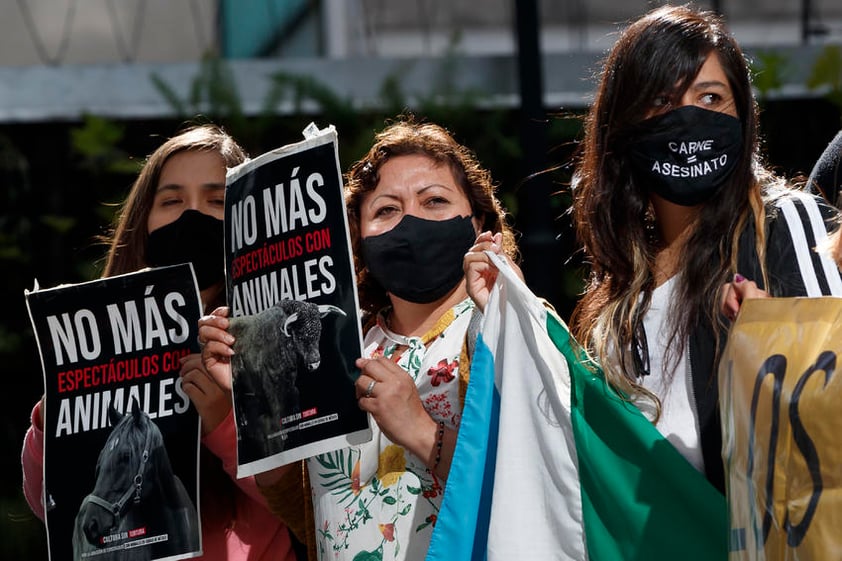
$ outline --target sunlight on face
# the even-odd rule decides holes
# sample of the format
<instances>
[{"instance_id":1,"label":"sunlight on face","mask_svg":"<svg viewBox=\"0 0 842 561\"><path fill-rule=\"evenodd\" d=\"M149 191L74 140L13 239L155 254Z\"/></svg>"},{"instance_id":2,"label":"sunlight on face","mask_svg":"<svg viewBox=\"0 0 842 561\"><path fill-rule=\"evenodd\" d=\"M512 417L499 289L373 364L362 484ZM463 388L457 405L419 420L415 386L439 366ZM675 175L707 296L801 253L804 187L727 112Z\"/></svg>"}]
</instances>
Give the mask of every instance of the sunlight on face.
<instances>
[{"instance_id":1,"label":"sunlight on face","mask_svg":"<svg viewBox=\"0 0 842 561\"><path fill-rule=\"evenodd\" d=\"M657 97L653 103L653 109L646 115L649 117L680 107L691 105L710 110L725 113L734 117L738 117L736 106L732 90L717 53L713 52L708 56L695 79L680 99L673 100L667 95Z\"/></svg>"},{"instance_id":2,"label":"sunlight on face","mask_svg":"<svg viewBox=\"0 0 842 561\"><path fill-rule=\"evenodd\" d=\"M177 153L168 158L161 171L152 207L147 222L148 231L151 232L178 219L185 210L193 209L221 220L224 216L224 197L226 169L222 156L217 151L193 151L189 150Z\"/></svg>"},{"instance_id":3,"label":"sunlight on face","mask_svg":"<svg viewBox=\"0 0 842 561\"><path fill-rule=\"evenodd\" d=\"M363 196L360 208L360 231L363 238L378 235L388 231L395 227L406 214L425 219L439 221L457 217L472 215L470 201L456 180L450 168L446 165L440 165L425 155L405 155L393 157L380 167L379 174L380 178L376 188ZM474 218L475 229L479 229L478 219Z\"/></svg>"}]
</instances>

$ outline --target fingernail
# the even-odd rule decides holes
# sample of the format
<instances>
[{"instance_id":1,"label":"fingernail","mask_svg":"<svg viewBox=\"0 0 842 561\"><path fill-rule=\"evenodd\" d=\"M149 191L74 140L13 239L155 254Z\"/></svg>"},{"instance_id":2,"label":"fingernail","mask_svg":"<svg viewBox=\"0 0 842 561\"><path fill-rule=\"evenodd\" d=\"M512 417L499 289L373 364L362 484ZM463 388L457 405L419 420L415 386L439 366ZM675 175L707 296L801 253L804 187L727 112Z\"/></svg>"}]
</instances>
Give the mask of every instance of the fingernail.
<instances>
[{"instance_id":1,"label":"fingernail","mask_svg":"<svg viewBox=\"0 0 842 561\"><path fill-rule=\"evenodd\" d=\"M733 278L734 282L737 283L741 283L745 281L746 280L744 276L738 273L736 273Z\"/></svg>"}]
</instances>

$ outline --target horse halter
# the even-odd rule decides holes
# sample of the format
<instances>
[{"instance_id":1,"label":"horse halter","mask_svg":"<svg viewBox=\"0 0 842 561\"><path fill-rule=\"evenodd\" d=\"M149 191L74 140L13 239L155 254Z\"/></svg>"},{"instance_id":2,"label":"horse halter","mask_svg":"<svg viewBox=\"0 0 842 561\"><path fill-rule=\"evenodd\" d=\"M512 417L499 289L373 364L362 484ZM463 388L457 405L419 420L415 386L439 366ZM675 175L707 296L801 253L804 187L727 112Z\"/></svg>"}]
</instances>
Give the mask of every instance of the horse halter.
<instances>
[{"instance_id":1,"label":"horse halter","mask_svg":"<svg viewBox=\"0 0 842 561\"><path fill-rule=\"evenodd\" d=\"M143 478L143 473L150 454L150 431L147 431L144 447L141 457L137 472L132 480L133 484L129 486L117 502L111 503L91 493L86 500L103 508L113 515L118 517L125 513L129 499L134 494L133 504L139 504L141 497Z\"/></svg>"}]
</instances>

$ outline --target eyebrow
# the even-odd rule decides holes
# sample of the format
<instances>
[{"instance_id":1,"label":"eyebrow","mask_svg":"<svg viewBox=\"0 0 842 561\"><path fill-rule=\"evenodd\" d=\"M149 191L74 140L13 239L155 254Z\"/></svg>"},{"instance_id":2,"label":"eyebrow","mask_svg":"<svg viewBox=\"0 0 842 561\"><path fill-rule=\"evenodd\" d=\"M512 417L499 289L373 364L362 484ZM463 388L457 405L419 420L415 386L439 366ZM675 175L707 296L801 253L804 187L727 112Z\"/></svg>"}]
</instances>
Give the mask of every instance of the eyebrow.
<instances>
[{"instance_id":1,"label":"eyebrow","mask_svg":"<svg viewBox=\"0 0 842 561\"><path fill-rule=\"evenodd\" d=\"M435 184L430 184L423 187L417 192L419 193L423 193L430 189L434 188L439 187L443 188L447 190L453 190L457 187L454 185L455 186L444 185L446 184L433 183Z\"/></svg>"},{"instance_id":2,"label":"eyebrow","mask_svg":"<svg viewBox=\"0 0 842 561\"><path fill-rule=\"evenodd\" d=\"M201 185L201 189L205 191L210 191L225 190L225 183L220 183L212 182L210 183L206 183ZM155 192L157 193L165 191L177 191L183 188L183 184L173 183L158 186Z\"/></svg>"},{"instance_id":3,"label":"eyebrow","mask_svg":"<svg viewBox=\"0 0 842 561\"><path fill-rule=\"evenodd\" d=\"M437 183L433 183L422 187L416 192L413 194L422 194L430 189L438 187L451 191L458 189L456 186L450 187L446 185ZM373 198L367 206L369 208L374 207L375 203L382 198L384 198L393 201L401 200L399 196L389 193L383 193Z\"/></svg>"},{"instance_id":4,"label":"eyebrow","mask_svg":"<svg viewBox=\"0 0 842 561\"><path fill-rule=\"evenodd\" d=\"M718 87L727 89L729 87L726 83L716 80L711 80L707 81L692 84L691 88L695 90L704 89L714 87Z\"/></svg>"}]
</instances>

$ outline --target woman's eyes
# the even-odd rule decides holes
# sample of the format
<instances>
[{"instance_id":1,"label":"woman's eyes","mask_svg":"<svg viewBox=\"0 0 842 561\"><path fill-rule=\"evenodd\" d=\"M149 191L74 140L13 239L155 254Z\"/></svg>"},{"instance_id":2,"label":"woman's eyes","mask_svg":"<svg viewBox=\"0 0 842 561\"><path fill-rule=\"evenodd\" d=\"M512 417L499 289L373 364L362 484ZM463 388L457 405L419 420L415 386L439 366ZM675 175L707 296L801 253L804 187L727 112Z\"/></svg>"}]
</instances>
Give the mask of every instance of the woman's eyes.
<instances>
[{"instance_id":1,"label":"woman's eyes","mask_svg":"<svg viewBox=\"0 0 842 561\"><path fill-rule=\"evenodd\" d=\"M172 198L160 199L157 204L163 207L166 207L184 204L184 199L177 197L170 197ZM225 200L224 197L214 197L207 199L207 203L209 206L218 207L224 207Z\"/></svg>"},{"instance_id":2,"label":"woman's eyes","mask_svg":"<svg viewBox=\"0 0 842 561\"><path fill-rule=\"evenodd\" d=\"M424 202L425 206L436 206L449 203L449 202L446 198L438 196L434 196L436 197L431 197Z\"/></svg>"},{"instance_id":3,"label":"woman's eyes","mask_svg":"<svg viewBox=\"0 0 842 561\"><path fill-rule=\"evenodd\" d=\"M377 209L374 214L375 217L379 217L386 216L394 212L397 212L397 207L389 206L385 206Z\"/></svg>"},{"instance_id":4,"label":"woman's eyes","mask_svg":"<svg viewBox=\"0 0 842 561\"><path fill-rule=\"evenodd\" d=\"M709 92L701 95L699 99L700 103L704 105L708 105L709 106L718 104L722 100L722 96L716 93Z\"/></svg>"},{"instance_id":5,"label":"woman's eyes","mask_svg":"<svg viewBox=\"0 0 842 561\"><path fill-rule=\"evenodd\" d=\"M696 99L696 105L704 107L716 107L722 104L724 99L721 94L713 92L706 92L699 95ZM671 100L668 96L659 96L653 99L652 105L656 113L654 114L660 114L672 108L673 104Z\"/></svg>"},{"instance_id":6,"label":"woman's eyes","mask_svg":"<svg viewBox=\"0 0 842 561\"><path fill-rule=\"evenodd\" d=\"M431 196L421 201L421 207L428 209L437 209L450 204L450 200L448 198L441 196ZM388 205L376 209L374 212L374 217L387 217L402 212L401 206L393 205Z\"/></svg>"},{"instance_id":7,"label":"woman's eyes","mask_svg":"<svg viewBox=\"0 0 842 561\"><path fill-rule=\"evenodd\" d=\"M657 96L653 101L652 106L659 108L664 108L670 105L670 98L667 96Z\"/></svg>"}]
</instances>

